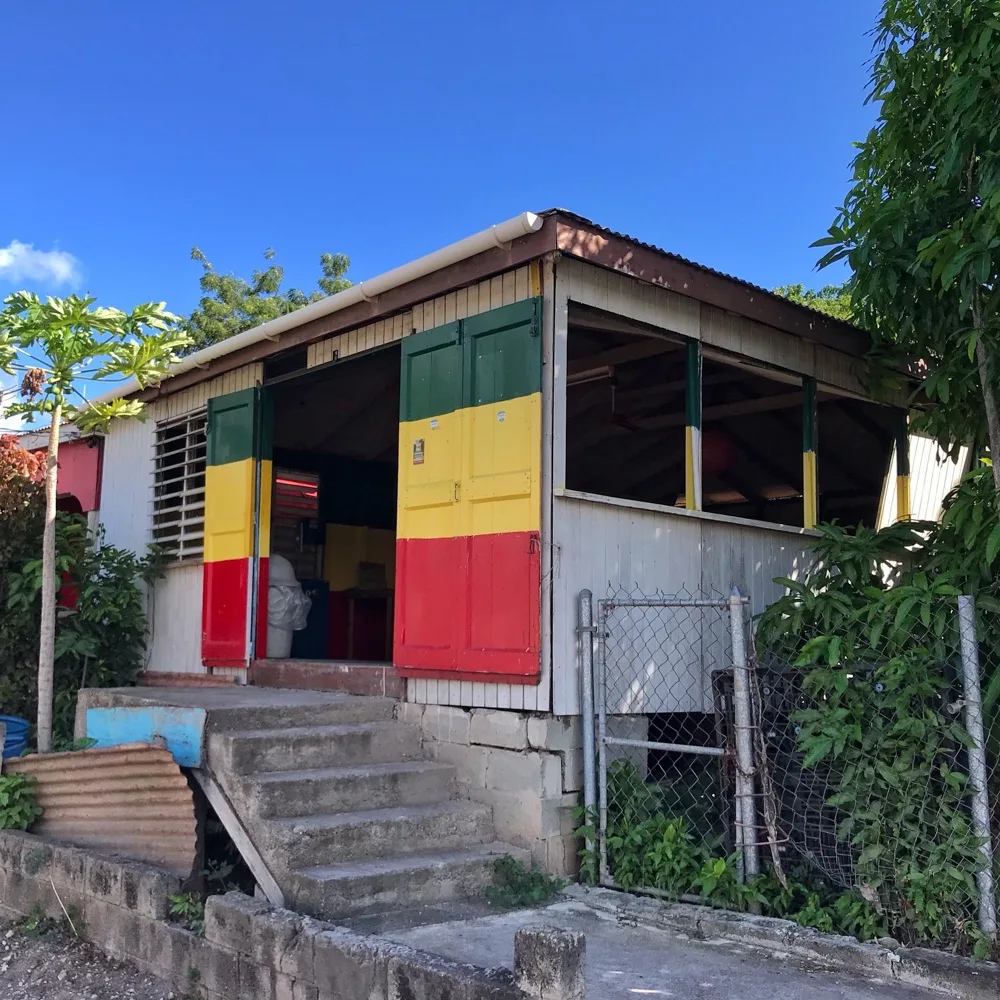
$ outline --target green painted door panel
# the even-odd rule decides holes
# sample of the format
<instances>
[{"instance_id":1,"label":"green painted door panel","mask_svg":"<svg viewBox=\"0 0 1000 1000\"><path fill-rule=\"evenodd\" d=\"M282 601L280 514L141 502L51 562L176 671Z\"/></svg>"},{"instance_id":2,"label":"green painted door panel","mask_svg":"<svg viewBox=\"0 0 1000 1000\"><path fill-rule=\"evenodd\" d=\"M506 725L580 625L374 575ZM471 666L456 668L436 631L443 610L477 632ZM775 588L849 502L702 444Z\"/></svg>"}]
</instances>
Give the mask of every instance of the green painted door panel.
<instances>
[{"instance_id":1,"label":"green painted door panel","mask_svg":"<svg viewBox=\"0 0 1000 1000\"><path fill-rule=\"evenodd\" d=\"M463 322L463 339L465 343L464 400L466 407L505 401L539 392L541 388L542 346L541 329L541 297L488 311Z\"/></svg>"},{"instance_id":2,"label":"green painted door panel","mask_svg":"<svg viewBox=\"0 0 1000 1000\"><path fill-rule=\"evenodd\" d=\"M406 337L402 342L400 416L402 422L424 419L452 412L462 407L462 346L460 340L460 323L454 322Z\"/></svg>"}]
</instances>

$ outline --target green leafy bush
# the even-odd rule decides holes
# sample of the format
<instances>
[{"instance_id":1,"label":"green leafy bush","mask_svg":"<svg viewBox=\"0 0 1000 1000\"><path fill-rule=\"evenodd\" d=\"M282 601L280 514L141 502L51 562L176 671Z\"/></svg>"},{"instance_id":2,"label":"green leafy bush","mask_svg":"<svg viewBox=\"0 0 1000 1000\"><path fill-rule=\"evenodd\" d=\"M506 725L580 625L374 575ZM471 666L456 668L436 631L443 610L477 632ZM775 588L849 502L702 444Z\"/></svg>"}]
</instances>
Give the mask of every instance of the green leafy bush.
<instances>
[{"instance_id":1,"label":"green leafy bush","mask_svg":"<svg viewBox=\"0 0 1000 1000\"><path fill-rule=\"evenodd\" d=\"M974 923L978 897L974 878L983 861L972 825L964 754L971 742L960 720L957 595L975 595L982 648L997 648L1000 607L996 592L1000 550L1000 509L988 466L969 473L948 499L940 524L901 524L879 531L823 525L815 548L817 562L800 581L782 580L789 593L762 613L757 626L757 645L762 654L797 666L805 704L793 715L802 770L825 768L831 793L825 803L839 815L835 838L850 850L859 890L880 918L877 922L902 942L981 953L984 945ZM1000 689L1000 663L986 658L983 664L984 707L992 752L998 752L996 712ZM871 913L858 907L855 899L834 904L833 926L861 935L872 927Z\"/></svg>"},{"instance_id":2,"label":"green leafy bush","mask_svg":"<svg viewBox=\"0 0 1000 1000\"><path fill-rule=\"evenodd\" d=\"M0 774L0 829L9 830L27 830L42 816L42 809L37 805L35 777L17 773Z\"/></svg>"},{"instance_id":3,"label":"green leafy bush","mask_svg":"<svg viewBox=\"0 0 1000 1000\"><path fill-rule=\"evenodd\" d=\"M78 516L60 515L57 524L57 571L71 581L76 590L75 607L61 609L57 622L54 715L54 743L63 746L72 744L77 693L83 687L129 686L143 666L148 635L143 589L160 576L162 559L154 547L144 557L105 543L102 530L95 536L88 531L85 521ZM4 600L0 608L0 703L6 712L34 720L37 710L38 634L41 584L40 531L37 526L31 529L39 531L31 545L25 543L5 569L2 588Z\"/></svg>"}]
</instances>

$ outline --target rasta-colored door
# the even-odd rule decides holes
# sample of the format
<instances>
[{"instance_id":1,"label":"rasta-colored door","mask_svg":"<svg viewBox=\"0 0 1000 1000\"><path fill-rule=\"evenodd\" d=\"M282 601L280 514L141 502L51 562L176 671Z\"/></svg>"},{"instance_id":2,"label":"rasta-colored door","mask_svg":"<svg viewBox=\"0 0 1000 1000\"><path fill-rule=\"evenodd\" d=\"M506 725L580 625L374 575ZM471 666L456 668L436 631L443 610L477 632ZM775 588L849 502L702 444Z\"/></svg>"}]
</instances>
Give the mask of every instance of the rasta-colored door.
<instances>
[{"instance_id":1,"label":"rasta-colored door","mask_svg":"<svg viewBox=\"0 0 1000 1000\"><path fill-rule=\"evenodd\" d=\"M403 339L402 366L394 662L402 673L535 683L539 675L540 615L541 299L531 299Z\"/></svg>"},{"instance_id":2,"label":"rasta-colored door","mask_svg":"<svg viewBox=\"0 0 1000 1000\"><path fill-rule=\"evenodd\" d=\"M263 656L266 648L267 587L272 477L271 448L271 410L264 391L257 386L208 400L205 502L202 631L202 661L206 667L248 667L255 646Z\"/></svg>"}]
</instances>

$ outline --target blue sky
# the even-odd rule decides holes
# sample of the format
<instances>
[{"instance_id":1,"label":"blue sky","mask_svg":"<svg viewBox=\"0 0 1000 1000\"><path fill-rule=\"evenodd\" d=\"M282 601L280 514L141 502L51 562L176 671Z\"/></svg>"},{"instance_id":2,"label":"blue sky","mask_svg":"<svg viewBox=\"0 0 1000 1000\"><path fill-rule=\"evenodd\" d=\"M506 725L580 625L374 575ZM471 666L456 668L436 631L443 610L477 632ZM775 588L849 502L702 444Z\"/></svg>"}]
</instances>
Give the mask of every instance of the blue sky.
<instances>
[{"instance_id":1,"label":"blue sky","mask_svg":"<svg viewBox=\"0 0 1000 1000\"><path fill-rule=\"evenodd\" d=\"M272 245L292 285L313 286L322 251L345 252L352 257L351 278L363 279L527 209L563 206L609 226L766 286L794 282L818 285L838 275L816 275L810 242L823 234L847 188L852 142L864 136L874 117L864 102L875 0L819 3L785 0L682 2L460 2L336 4L311 0L134 4L35 0L3 6L0 34L19 43L4 47L7 108L5 154L0 160L0 294L24 285L45 294L88 289L110 306L165 299L172 310L185 313L197 302L199 269L188 257L196 242L220 270L248 274Z\"/></svg>"}]
</instances>

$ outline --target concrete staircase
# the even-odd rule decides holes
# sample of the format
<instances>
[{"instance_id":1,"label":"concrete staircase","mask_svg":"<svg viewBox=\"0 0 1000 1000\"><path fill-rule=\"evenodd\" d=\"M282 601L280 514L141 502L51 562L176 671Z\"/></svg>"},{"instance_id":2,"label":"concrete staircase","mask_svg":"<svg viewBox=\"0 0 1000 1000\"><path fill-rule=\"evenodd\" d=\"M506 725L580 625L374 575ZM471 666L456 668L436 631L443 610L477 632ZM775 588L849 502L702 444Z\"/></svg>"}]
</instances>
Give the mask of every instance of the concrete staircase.
<instances>
[{"instance_id":1,"label":"concrete staircase","mask_svg":"<svg viewBox=\"0 0 1000 1000\"><path fill-rule=\"evenodd\" d=\"M287 905L301 912L328 919L369 916L444 903L457 903L477 896L492 879L491 861L502 854L523 855L517 849L495 842L491 807L457 798L454 768L423 758L419 731L394 719L395 702L389 698L328 694L308 704L271 705L265 710L209 709L206 763L283 892Z\"/></svg>"}]
</instances>

